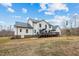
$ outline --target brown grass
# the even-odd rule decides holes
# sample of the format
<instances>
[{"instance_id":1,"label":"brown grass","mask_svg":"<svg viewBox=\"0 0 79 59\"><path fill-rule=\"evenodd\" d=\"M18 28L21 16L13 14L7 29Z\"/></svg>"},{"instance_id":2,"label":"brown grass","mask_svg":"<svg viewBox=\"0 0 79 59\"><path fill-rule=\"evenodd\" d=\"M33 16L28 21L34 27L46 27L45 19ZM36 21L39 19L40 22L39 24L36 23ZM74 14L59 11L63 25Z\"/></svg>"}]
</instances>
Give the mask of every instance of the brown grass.
<instances>
[{"instance_id":1,"label":"brown grass","mask_svg":"<svg viewBox=\"0 0 79 59\"><path fill-rule=\"evenodd\" d=\"M65 56L63 55L68 56L72 56L73 55L77 56L78 55L79 57L79 37L78 36L74 36L68 37L69 36L65 37L55 37L41 38L31 38L19 39L11 40L8 38L3 38L5 39L1 38L0 39L0 55L11 55L16 56L14 55L19 56L17 55L22 56L29 56L27 55L32 56L38 56L36 55L41 56Z\"/></svg>"}]
</instances>

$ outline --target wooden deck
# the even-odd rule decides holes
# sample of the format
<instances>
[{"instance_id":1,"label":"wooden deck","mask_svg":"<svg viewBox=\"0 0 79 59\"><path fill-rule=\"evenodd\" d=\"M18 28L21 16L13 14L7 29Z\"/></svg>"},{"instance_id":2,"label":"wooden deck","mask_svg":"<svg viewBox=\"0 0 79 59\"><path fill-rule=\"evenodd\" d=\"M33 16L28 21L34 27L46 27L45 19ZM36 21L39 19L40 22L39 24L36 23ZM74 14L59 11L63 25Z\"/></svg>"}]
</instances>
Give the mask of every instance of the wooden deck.
<instances>
[{"instance_id":1,"label":"wooden deck","mask_svg":"<svg viewBox=\"0 0 79 59\"><path fill-rule=\"evenodd\" d=\"M38 37L48 37L59 36L59 32L47 32L49 33L45 32L40 32L42 33L38 33L37 36Z\"/></svg>"}]
</instances>

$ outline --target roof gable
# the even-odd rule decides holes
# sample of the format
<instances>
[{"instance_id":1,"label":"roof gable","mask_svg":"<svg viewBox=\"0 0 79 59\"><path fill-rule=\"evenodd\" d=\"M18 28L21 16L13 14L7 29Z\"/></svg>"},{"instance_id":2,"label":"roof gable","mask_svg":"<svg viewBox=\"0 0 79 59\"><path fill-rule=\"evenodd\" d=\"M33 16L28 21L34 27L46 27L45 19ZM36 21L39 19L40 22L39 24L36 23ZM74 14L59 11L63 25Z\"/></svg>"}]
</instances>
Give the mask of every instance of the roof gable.
<instances>
[{"instance_id":1,"label":"roof gable","mask_svg":"<svg viewBox=\"0 0 79 59\"><path fill-rule=\"evenodd\" d=\"M36 20L31 18L27 19L30 20L34 23L38 23L43 21L49 25L52 25L50 23L44 20Z\"/></svg>"}]
</instances>

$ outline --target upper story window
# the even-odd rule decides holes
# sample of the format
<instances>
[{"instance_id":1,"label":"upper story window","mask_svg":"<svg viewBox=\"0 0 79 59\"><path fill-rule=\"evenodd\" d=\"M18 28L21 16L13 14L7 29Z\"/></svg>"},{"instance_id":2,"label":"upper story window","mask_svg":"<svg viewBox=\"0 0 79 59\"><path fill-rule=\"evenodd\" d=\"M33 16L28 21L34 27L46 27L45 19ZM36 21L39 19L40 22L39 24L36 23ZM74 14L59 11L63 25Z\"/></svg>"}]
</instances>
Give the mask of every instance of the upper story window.
<instances>
[{"instance_id":1,"label":"upper story window","mask_svg":"<svg viewBox=\"0 0 79 59\"><path fill-rule=\"evenodd\" d=\"M22 32L22 29L20 29L20 32Z\"/></svg>"},{"instance_id":2,"label":"upper story window","mask_svg":"<svg viewBox=\"0 0 79 59\"><path fill-rule=\"evenodd\" d=\"M34 33L36 33L36 30L34 30Z\"/></svg>"},{"instance_id":3,"label":"upper story window","mask_svg":"<svg viewBox=\"0 0 79 59\"><path fill-rule=\"evenodd\" d=\"M26 29L26 33L28 33L28 29Z\"/></svg>"},{"instance_id":4,"label":"upper story window","mask_svg":"<svg viewBox=\"0 0 79 59\"><path fill-rule=\"evenodd\" d=\"M47 25L45 25L45 28L47 28Z\"/></svg>"},{"instance_id":5,"label":"upper story window","mask_svg":"<svg viewBox=\"0 0 79 59\"><path fill-rule=\"evenodd\" d=\"M51 28L51 25L49 25L49 28Z\"/></svg>"},{"instance_id":6,"label":"upper story window","mask_svg":"<svg viewBox=\"0 0 79 59\"><path fill-rule=\"evenodd\" d=\"M41 27L41 24L39 24L39 27Z\"/></svg>"}]
</instances>

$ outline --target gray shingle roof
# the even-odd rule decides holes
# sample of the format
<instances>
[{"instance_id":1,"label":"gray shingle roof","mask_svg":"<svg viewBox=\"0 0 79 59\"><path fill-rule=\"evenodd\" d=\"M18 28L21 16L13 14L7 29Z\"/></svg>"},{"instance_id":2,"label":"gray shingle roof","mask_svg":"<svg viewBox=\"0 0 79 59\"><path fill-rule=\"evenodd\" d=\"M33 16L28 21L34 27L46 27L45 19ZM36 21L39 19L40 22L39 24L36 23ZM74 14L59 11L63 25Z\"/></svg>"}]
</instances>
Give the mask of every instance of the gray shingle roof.
<instances>
[{"instance_id":1,"label":"gray shingle roof","mask_svg":"<svg viewBox=\"0 0 79 59\"><path fill-rule=\"evenodd\" d=\"M52 25L48 22L44 20L37 20L30 18L28 19L30 20L34 23L37 23L43 21L47 23L47 24L51 26Z\"/></svg>"},{"instance_id":2,"label":"gray shingle roof","mask_svg":"<svg viewBox=\"0 0 79 59\"><path fill-rule=\"evenodd\" d=\"M37 20L30 18L28 19L30 20L34 23L37 23L41 21L42 20Z\"/></svg>"},{"instance_id":3,"label":"gray shingle roof","mask_svg":"<svg viewBox=\"0 0 79 59\"><path fill-rule=\"evenodd\" d=\"M57 25L53 26L52 24L52 30L56 30L59 26Z\"/></svg>"},{"instance_id":4,"label":"gray shingle roof","mask_svg":"<svg viewBox=\"0 0 79 59\"><path fill-rule=\"evenodd\" d=\"M33 28L30 24L21 22L16 22L14 26L17 27L28 28L33 29Z\"/></svg>"}]
</instances>

